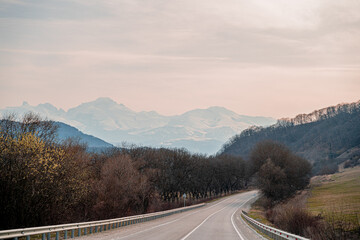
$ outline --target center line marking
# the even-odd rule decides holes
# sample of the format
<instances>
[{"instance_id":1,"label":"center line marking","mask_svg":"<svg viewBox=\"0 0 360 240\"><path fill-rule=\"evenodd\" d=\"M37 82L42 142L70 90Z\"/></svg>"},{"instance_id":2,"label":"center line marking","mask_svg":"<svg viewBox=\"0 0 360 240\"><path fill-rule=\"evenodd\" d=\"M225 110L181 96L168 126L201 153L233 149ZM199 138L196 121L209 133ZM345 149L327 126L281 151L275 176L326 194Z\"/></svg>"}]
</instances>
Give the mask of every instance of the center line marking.
<instances>
[{"instance_id":1,"label":"center line marking","mask_svg":"<svg viewBox=\"0 0 360 240\"><path fill-rule=\"evenodd\" d=\"M187 238L194 232L202 225L210 218L217 213L221 211L225 208L228 207L229 204L219 210L215 212L210 215L204 220L196 227L190 232L185 236L182 238L181 239L181 240L185 240ZM235 200L236 202L236 199L231 202L232 204Z\"/></svg>"},{"instance_id":2,"label":"center line marking","mask_svg":"<svg viewBox=\"0 0 360 240\"><path fill-rule=\"evenodd\" d=\"M202 211L212 208L229 199L230 198L227 198L213 205L206 208L203 208L199 210L188 214L177 219L152 227L151 227L147 229L130 234L119 238L116 238L117 240L127 238L131 236L135 235L158 228L162 226L167 225L180 220L184 218L199 212Z\"/></svg>"}]
</instances>

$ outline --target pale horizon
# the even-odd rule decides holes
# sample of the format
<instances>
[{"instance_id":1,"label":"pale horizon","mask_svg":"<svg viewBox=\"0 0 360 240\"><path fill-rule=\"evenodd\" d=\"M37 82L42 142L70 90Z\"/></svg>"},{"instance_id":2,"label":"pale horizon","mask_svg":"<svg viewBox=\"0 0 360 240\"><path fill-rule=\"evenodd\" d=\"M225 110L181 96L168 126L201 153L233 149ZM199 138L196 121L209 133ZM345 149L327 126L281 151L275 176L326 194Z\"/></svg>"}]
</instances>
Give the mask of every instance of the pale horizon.
<instances>
[{"instance_id":1,"label":"pale horizon","mask_svg":"<svg viewBox=\"0 0 360 240\"><path fill-rule=\"evenodd\" d=\"M227 0L221 3L214 0L202 1L163 2L156 0L144 1L110 1L84 0L31 2L19 0L0 0L0 30L2 34L0 41L0 108L19 106L25 100L31 105L49 103L65 110L101 97L107 97L136 111L155 111L163 115L178 115L193 109L221 106L242 115L264 116L276 118L291 117L341 103L357 102L360 98L360 2L355 0L344 1L326 0L297 1L279 0L271 2L265 0L243 1Z\"/></svg>"},{"instance_id":2,"label":"pale horizon","mask_svg":"<svg viewBox=\"0 0 360 240\"><path fill-rule=\"evenodd\" d=\"M143 112L141 111L149 112L154 111L161 115L166 116L171 116L180 115L186 113L186 112L198 109L207 109L213 107L223 107L240 115L243 115L257 117L271 117L275 119L288 118L293 118L300 114L309 114L313 112L314 111L329 107L335 106L341 104L348 104L360 101L360 99L352 101L353 102L342 102L336 103L332 105L323 106L315 109L310 110L306 112L299 112L292 116L287 116L277 117L262 115L254 115L244 114L237 112L232 109L222 106L217 105L194 108L183 111L185 112L181 112L170 114L168 114L157 111L153 109L153 110L134 109L125 104L108 97L97 97L99 98L88 101L66 108L59 107L50 102L44 102L36 104L33 104L27 101L24 101L20 104L11 106L7 106L3 108L0 108L0 109L11 108L15 107L13 108L19 107L25 104L27 104L33 107L35 107L42 104L50 104L55 107L59 110L63 110L66 112L70 109L78 106L82 104L91 102L95 101L100 98L108 98L114 101L118 104L122 104L126 107L136 112Z\"/></svg>"}]
</instances>

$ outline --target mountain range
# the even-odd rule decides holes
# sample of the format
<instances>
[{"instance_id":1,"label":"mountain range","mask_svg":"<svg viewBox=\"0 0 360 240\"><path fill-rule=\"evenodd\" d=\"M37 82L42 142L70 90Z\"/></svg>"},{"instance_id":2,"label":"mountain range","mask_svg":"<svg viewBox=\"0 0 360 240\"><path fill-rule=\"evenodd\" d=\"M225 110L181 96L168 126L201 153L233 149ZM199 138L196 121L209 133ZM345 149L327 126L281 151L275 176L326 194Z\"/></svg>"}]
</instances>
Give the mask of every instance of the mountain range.
<instances>
[{"instance_id":1,"label":"mountain range","mask_svg":"<svg viewBox=\"0 0 360 240\"><path fill-rule=\"evenodd\" d=\"M57 136L60 141L67 140L65 139L72 138L77 139L82 143L86 144L88 148L89 151L95 151L105 149L103 148L113 147L113 145L106 142L101 139L95 137L91 135L85 134L80 131L76 128L61 122L55 122L58 128L57 131Z\"/></svg>"},{"instance_id":2,"label":"mountain range","mask_svg":"<svg viewBox=\"0 0 360 240\"><path fill-rule=\"evenodd\" d=\"M227 154L241 156L246 159L250 158L251 149L259 142L265 140L271 140L282 143L288 147L294 152L310 161L314 165L313 169L315 173L327 170L331 165L336 166L344 161L349 165L356 165L360 164L360 101L348 104L340 104L314 111L309 114L302 114L290 119L280 119L276 124L266 127L252 127L245 130L231 138L223 147L219 154Z\"/></svg>"},{"instance_id":3,"label":"mountain range","mask_svg":"<svg viewBox=\"0 0 360 240\"><path fill-rule=\"evenodd\" d=\"M0 110L1 115L10 112L21 114L31 111L49 119L67 124L74 127L87 134L95 136L115 145L120 145L124 143L134 144L153 147L170 147L185 148L192 152L210 154L216 153L224 143L231 137L245 129L251 126L268 126L275 123L275 119L267 117L258 117L241 115L222 107L212 107L205 109L197 109L186 112L180 115L170 116L161 115L154 111L146 112L145 111L139 112L134 111L121 104L119 104L109 98L98 98L97 100L85 103L65 111L54 106L48 103L32 106L25 102L21 106L15 107L10 107Z\"/></svg>"}]
</instances>

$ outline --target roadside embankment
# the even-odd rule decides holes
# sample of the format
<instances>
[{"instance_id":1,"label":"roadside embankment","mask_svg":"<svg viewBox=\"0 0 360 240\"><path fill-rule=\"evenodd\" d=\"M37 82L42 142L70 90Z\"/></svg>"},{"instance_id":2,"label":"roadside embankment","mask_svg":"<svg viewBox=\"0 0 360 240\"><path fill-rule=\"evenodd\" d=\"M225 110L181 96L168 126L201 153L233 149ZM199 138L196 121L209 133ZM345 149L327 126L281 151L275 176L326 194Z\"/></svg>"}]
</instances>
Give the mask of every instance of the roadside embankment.
<instances>
[{"instance_id":1,"label":"roadside embankment","mask_svg":"<svg viewBox=\"0 0 360 240\"><path fill-rule=\"evenodd\" d=\"M271 225L290 232L314 239L360 239L360 167L345 169L338 173L327 175L313 177L308 188L298 193L290 199L274 205L264 198L259 198L253 205L249 212L250 216L265 224Z\"/></svg>"}]
</instances>

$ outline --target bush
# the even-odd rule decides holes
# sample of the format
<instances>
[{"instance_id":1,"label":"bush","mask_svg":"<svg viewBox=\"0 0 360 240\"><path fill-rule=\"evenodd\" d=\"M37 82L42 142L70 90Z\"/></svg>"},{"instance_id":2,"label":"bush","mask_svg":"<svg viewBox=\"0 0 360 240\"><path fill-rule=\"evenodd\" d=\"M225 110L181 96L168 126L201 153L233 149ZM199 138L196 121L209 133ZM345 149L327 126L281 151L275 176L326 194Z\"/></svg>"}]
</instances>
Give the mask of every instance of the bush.
<instances>
[{"instance_id":1,"label":"bush","mask_svg":"<svg viewBox=\"0 0 360 240\"><path fill-rule=\"evenodd\" d=\"M352 217L341 212L335 210L314 216L301 206L300 202L290 201L285 204L280 204L266 211L266 216L269 221L273 223L276 227L288 232L309 238L313 240L352 240L359 239L360 235L360 216Z\"/></svg>"},{"instance_id":2,"label":"bush","mask_svg":"<svg viewBox=\"0 0 360 240\"><path fill-rule=\"evenodd\" d=\"M291 151L281 144L270 141L259 142L252 151L250 159L252 167L251 168L252 173L257 173L258 186L265 196L275 202L285 199L293 195L298 190L304 189L308 184L310 179L311 167L310 163L306 160L291 153Z\"/></svg>"},{"instance_id":3,"label":"bush","mask_svg":"<svg viewBox=\"0 0 360 240\"><path fill-rule=\"evenodd\" d=\"M274 208L268 213L268 217L270 221L274 223L279 228L297 235L304 236L309 235L307 234L312 231L309 229L318 229L321 224L321 216L313 216L303 208L297 205L289 204L284 205L279 205Z\"/></svg>"},{"instance_id":4,"label":"bush","mask_svg":"<svg viewBox=\"0 0 360 240\"><path fill-rule=\"evenodd\" d=\"M307 235L313 240L355 240L360 239L360 217L357 213L354 218L346 214L341 211L339 212L334 210L323 215L324 222L323 220L322 223L318 228L314 229L309 229Z\"/></svg>"}]
</instances>

